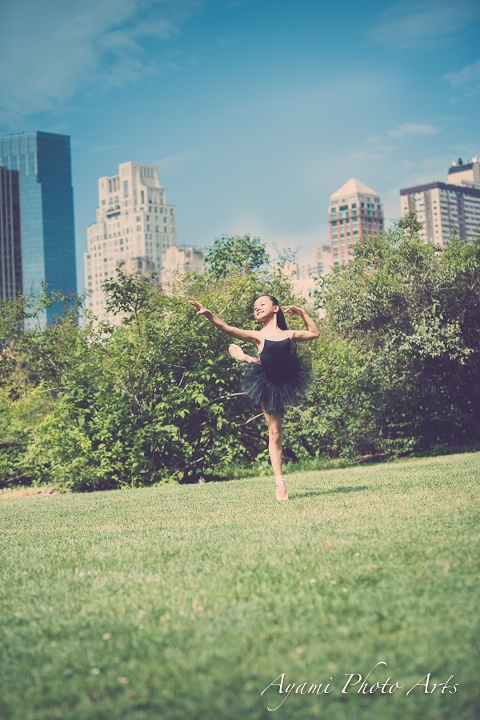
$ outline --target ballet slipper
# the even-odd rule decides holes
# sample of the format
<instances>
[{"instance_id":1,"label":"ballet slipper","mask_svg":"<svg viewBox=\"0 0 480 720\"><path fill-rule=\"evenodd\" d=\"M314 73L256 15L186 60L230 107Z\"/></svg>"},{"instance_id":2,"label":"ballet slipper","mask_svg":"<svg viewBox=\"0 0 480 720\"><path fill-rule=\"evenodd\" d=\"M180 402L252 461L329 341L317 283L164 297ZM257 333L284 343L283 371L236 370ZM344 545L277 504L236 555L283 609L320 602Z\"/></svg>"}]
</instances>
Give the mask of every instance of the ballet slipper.
<instances>
[{"instance_id":1,"label":"ballet slipper","mask_svg":"<svg viewBox=\"0 0 480 720\"><path fill-rule=\"evenodd\" d=\"M245 362L247 357L243 351L238 345L232 344L230 344L228 349L230 354L237 360L241 362Z\"/></svg>"},{"instance_id":2,"label":"ballet slipper","mask_svg":"<svg viewBox=\"0 0 480 720\"><path fill-rule=\"evenodd\" d=\"M276 499L277 501L281 501L288 500L288 492L286 484L283 478L283 476L279 476L275 478L276 488ZM279 488L282 488L282 485L285 489L285 495L282 497L279 496Z\"/></svg>"},{"instance_id":3,"label":"ballet slipper","mask_svg":"<svg viewBox=\"0 0 480 720\"><path fill-rule=\"evenodd\" d=\"M261 364L260 360L245 354L239 346L234 344L231 344L228 349L230 354L236 359L241 362L249 363L254 364Z\"/></svg>"}]
</instances>

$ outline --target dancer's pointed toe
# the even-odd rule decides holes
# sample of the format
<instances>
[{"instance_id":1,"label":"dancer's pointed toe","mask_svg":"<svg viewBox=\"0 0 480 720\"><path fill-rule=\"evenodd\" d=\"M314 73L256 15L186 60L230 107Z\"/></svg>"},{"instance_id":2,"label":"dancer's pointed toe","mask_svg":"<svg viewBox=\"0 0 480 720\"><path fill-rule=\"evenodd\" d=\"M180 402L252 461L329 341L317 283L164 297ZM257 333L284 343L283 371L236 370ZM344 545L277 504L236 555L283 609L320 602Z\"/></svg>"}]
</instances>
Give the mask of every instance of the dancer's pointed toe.
<instances>
[{"instance_id":1,"label":"dancer's pointed toe","mask_svg":"<svg viewBox=\"0 0 480 720\"><path fill-rule=\"evenodd\" d=\"M283 501L288 500L288 492L286 484L282 476L275 478L276 486L276 501Z\"/></svg>"},{"instance_id":2,"label":"dancer's pointed toe","mask_svg":"<svg viewBox=\"0 0 480 720\"><path fill-rule=\"evenodd\" d=\"M230 354L236 359L239 361L245 361L245 354L242 349L238 345L234 344L230 344L228 349Z\"/></svg>"}]
</instances>

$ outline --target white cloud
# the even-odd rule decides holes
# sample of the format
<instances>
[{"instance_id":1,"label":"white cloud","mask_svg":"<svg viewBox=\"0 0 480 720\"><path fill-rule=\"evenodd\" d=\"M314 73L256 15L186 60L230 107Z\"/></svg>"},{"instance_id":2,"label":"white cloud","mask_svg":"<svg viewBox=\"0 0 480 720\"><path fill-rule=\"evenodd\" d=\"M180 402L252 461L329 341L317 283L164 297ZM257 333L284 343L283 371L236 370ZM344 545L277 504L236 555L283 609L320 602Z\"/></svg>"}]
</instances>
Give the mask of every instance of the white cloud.
<instances>
[{"instance_id":1,"label":"white cloud","mask_svg":"<svg viewBox=\"0 0 480 720\"><path fill-rule=\"evenodd\" d=\"M381 160L392 151L394 147L385 143L384 139L380 137L373 137L371 136L366 138L367 148L362 148L354 152L351 156L355 159L366 161L375 160Z\"/></svg>"},{"instance_id":2,"label":"white cloud","mask_svg":"<svg viewBox=\"0 0 480 720\"><path fill-rule=\"evenodd\" d=\"M449 81L452 86L462 88L467 96L471 96L477 94L480 90L480 58L475 63L465 66L461 71L452 73L445 75L445 79Z\"/></svg>"},{"instance_id":3,"label":"white cloud","mask_svg":"<svg viewBox=\"0 0 480 720\"><path fill-rule=\"evenodd\" d=\"M420 136L435 135L438 131L436 127L432 125L423 124L407 122L400 126L389 131L388 136L396 138L402 138L410 136Z\"/></svg>"},{"instance_id":4,"label":"white cloud","mask_svg":"<svg viewBox=\"0 0 480 720\"><path fill-rule=\"evenodd\" d=\"M383 154L379 152L371 151L363 149L359 149L361 150L355 151L351 156L356 159L368 161L369 160L378 160L383 159Z\"/></svg>"},{"instance_id":5,"label":"white cloud","mask_svg":"<svg viewBox=\"0 0 480 720\"><path fill-rule=\"evenodd\" d=\"M417 46L445 39L465 29L480 18L480 6L477 0L458 0L454 3L449 0L408 0L393 5L387 8L376 17L376 25L370 30L370 39L375 43L403 48Z\"/></svg>"},{"instance_id":6,"label":"white cloud","mask_svg":"<svg viewBox=\"0 0 480 720\"><path fill-rule=\"evenodd\" d=\"M162 159L158 161L160 178L166 175L171 175L180 170L185 163L197 159L198 153L194 151L184 151L184 152Z\"/></svg>"},{"instance_id":7,"label":"white cloud","mask_svg":"<svg viewBox=\"0 0 480 720\"><path fill-rule=\"evenodd\" d=\"M94 87L123 86L145 75L158 73L162 69L153 64L140 42L149 35L165 42L180 32L180 25L201 8L207 0L71 0L19 0L4 4L0 29L0 91L2 98L2 121L12 123L32 113L48 110L70 99L79 91Z\"/></svg>"},{"instance_id":8,"label":"white cloud","mask_svg":"<svg viewBox=\"0 0 480 720\"><path fill-rule=\"evenodd\" d=\"M109 145L94 147L89 148L88 152L108 152L122 147L124 146L118 144L116 145Z\"/></svg>"}]
</instances>

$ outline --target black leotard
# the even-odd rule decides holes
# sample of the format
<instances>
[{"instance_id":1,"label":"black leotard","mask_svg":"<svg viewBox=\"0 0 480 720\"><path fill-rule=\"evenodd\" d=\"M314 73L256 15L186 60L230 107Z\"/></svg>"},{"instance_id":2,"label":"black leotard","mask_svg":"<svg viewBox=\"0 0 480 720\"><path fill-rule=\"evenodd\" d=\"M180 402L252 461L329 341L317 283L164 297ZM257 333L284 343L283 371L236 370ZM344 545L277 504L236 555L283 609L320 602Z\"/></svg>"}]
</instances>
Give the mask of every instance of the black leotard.
<instances>
[{"instance_id":1,"label":"black leotard","mask_svg":"<svg viewBox=\"0 0 480 720\"><path fill-rule=\"evenodd\" d=\"M288 406L298 406L298 396L305 396L307 391L313 380L313 374L309 363L307 359L297 354L296 345L288 336L279 341L266 339L262 350L259 355L262 364L249 364L245 370L242 380L242 389L255 404L260 405L269 412L283 414Z\"/></svg>"}]
</instances>

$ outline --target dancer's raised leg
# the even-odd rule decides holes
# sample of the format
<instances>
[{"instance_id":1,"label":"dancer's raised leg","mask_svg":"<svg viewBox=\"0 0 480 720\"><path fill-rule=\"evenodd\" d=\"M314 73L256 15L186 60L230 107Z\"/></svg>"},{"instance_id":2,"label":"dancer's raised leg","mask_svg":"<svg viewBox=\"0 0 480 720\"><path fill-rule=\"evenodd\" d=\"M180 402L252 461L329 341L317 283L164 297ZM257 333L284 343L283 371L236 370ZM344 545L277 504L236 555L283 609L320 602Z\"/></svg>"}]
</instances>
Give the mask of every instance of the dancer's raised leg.
<instances>
[{"instance_id":1,"label":"dancer's raised leg","mask_svg":"<svg viewBox=\"0 0 480 720\"><path fill-rule=\"evenodd\" d=\"M285 483L282 474L282 444L283 438L282 415L279 413L271 413L263 409L266 420L269 433L269 453L275 477L276 487L276 496L277 500L283 500L288 499L288 495Z\"/></svg>"}]
</instances>

